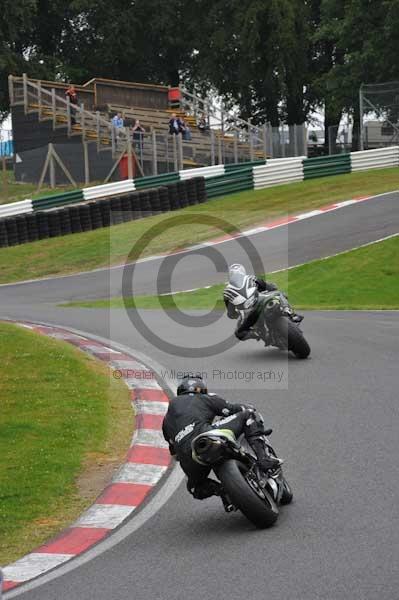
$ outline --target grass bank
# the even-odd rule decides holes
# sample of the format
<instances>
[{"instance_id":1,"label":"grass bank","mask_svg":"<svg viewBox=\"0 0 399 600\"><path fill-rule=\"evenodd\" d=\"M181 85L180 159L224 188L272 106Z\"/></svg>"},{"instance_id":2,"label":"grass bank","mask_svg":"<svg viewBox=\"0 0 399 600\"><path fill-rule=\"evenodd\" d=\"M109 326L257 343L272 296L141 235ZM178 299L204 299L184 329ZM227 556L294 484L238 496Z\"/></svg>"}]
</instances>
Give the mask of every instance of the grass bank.
<instances>
[{"instance_id":1,"label":"grass bank","mask_svg":"<svg viewBox=\"0 0 399 600\"><path fill-rule=\"evenodd\" d=\"M310 262L310 263L270 275L268 278L277 284L279 288L288 292L290 302L298 309L318 309L399 309L399 235L392 238L329 258ZM216 285L209 288L187 293L179 293L172 296L143 296L127 299L127 306L148 309L172 309L176 307L182 310L199 309L224 308L222 297L223 285ZM72 303L69 305L94 308L102 308L106 307L119 308L124 307L123 298L115 298L108 301L103 301Z\"/></svg>"},{"instance_id":2,"label":"grass bank","mask_svg":"<svg viewBox=\"0 0 399 600\"><path fill-rule=\"evenodd\" d=\"M0 388L1 407L0 416L0 564L8 564L45 541L77 518L84 508L90 505L109 480L112 469L121 463L129 446L134 424L127 388L122 382L111 381L108 369L101 363L66 343L48 338L8 323L0 323L0 363L1 367Z\"/></svg>"},{"instance_id":3,"label":"grass bank","mask_svg":"<svg viewBox=\"0 0 399 600\"><path fill-rule=\"evenodd\" d=\"M224 232L230 232L285 215L313 209L332 202L399 189L399 169L391 168L312 180L260 190L239 193L211 201L205 204L178 211L93 231L40 241L20 246L0 249L0 283L9 283L32 278L72 273L124 263L129 256L130 261L140 257L185 247L221 235L221 230L208 221L213 218L222 219L226 225ZM176 217L181 218L180 223L171 228L165 221ZM137 250L131 251L139 239L144 240L141 254ZM150 230L154 226L158 226L156 233L151 239ZM198 223L199 218L205 219Z\"/></svg>"},{"instance_id":4,"label":"grass bank","mask_svg":"<svg viewBox=\"0 0 399 600\"><path fill-rule=\"evenodd\" d=\"M57 186L56 190L44 186L37 194L37 184L29 183L22 183L16 182L13 172L7 171L6 179L5 181L3 173L0 173L0 204L6 204L28 199L35 199L45 196L57 194L74 189L72 186Z\"/></svg>"}]
</instances>

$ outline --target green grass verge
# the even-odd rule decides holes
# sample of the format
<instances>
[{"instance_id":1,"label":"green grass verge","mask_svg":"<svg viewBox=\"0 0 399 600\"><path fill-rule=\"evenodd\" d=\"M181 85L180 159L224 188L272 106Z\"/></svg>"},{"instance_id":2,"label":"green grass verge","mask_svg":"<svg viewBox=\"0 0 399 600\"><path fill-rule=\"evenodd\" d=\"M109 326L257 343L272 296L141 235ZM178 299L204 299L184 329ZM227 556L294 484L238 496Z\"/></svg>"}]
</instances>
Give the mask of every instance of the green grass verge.
<instances>
[{"instance_id":1,"label":"green grass verge","mask_svg":"<svg viewBox=\"0 0 399 600\"><path fill-rule=\"evenodd\" d=\"M232 232L236 229L259 224L269 219L313 209L332 202L399 189L399 169L391 168L312 180L265 189L234 194L173 213L168 213L95 231L55 238L0 250L0 283L7 283L32 278L65 274L123 263L127 260L178 249L221 235L221 230L208 221L213 218L221 219L228 224L225 231ZM181 217L180 224L172 228L165 223L168 219ZM144 240L142 253L132 249L139 238ZM158 229L154 238L149 240L149 230L158 224ZM199 217L205 217L203 222L197 223Z\"/></svg>"},{"instance_id":2,"label":"green grass verge","mask_svg":"<svg viewBox=\"0 0 399 600\"><path fill-rule=\"evenodd\" d=\"M92 503L110 477L110 469L122 462L129 445L134 424L127 389L123 383L110 380L109 370L103 364L66 343L51 339L10 324L0 323L0 362L1 366L0 391L1 404L0 419L0 564L7 564L38 546L78 517L81 511Z\"/></svg>"},{"instance_id":3,"label":"green grass verge","mask_svg":"<svg viewBox=\"0 0 399 600\"><path fill-rule=\"evenodd\" d=\"M15 182L14 174L7 170L7 178L5 181L3 173L0 173L0 204L6 204L28 199L36 199L41 197L63 193L63 192L75 189L71 186L59 186L55 189L44 187L37 193L37 184Z\"/></svg>"},{"instance_id":4,"label":"green grass verge","mask_svg":"<svg viewBox=\"0 0 399 600\"><path fill-rule=\"evenodd\" d=\"M276 283L279 288L288 292L290 302L298 309L335 309L399 309L399 236L326 259L314 261L307 264L270 275L269 279ZM223 285L216 285L209 288L187 293L179 293L172 296L143 296L127 299L127 306L148 309L171 309L177 307L182 310L199 309L224 308L222 297ZM113 307L120 308L124 306L123 298L116 298L109 301L76 302L68 305L95 308Z\"/></svg>"}]
</instances>

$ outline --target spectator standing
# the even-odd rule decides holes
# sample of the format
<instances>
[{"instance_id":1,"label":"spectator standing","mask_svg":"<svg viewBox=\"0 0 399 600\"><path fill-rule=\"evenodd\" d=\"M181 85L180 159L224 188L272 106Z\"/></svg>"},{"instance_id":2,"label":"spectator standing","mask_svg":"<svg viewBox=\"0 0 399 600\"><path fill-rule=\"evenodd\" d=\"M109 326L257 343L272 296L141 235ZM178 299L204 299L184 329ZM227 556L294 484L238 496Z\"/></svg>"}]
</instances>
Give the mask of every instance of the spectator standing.
<instances>
[{"instance_id":1,"label":"spectator standing","mask_svg":"<svg viewBox=\"0 0 399 600\"><path fill-rule=\"evenodd\" d=\"M78 103L78 98L76 90L74 85L70 84L67 89L65 93L66 99L70 101L71 109L71 120L72 124L76 124L76 111Z\"/></svg>"},{"instance_id":2,"label":"spectator standing","mask_svg":"<svg viewBox=\"0 0 399 600\"><path fill-rule=\"evenodd\" d=\"M117 129L120 129L124 127L124 121L122 115L123 114L119 112L112 118L112 122L113 126Z\"/></svg>"},{"instance_id":3,"label":"spectator standing","mask_svg":"<svg viewBox=\"0 0 399 600\"><path fill-rule=\"evenodd\" d=\"M140 153L141 158L142 157L143 149L143 145L145 129L140 123L139 119L136 119L131 131L132 131L133 136L133 140L135 151Z\"/></svg>"},{"instance_id":4,"label":"spectator standing","mask_svg":"<svg viewBox=\"0 0 399 600\"><path fill-rule=\"evenodd\" d=\"M111 121L114 128L117 136L121 136L121 135L124 130L124 120L121 112L117 112L117 114L113 117Z\"/></svg>"}]
</instances>

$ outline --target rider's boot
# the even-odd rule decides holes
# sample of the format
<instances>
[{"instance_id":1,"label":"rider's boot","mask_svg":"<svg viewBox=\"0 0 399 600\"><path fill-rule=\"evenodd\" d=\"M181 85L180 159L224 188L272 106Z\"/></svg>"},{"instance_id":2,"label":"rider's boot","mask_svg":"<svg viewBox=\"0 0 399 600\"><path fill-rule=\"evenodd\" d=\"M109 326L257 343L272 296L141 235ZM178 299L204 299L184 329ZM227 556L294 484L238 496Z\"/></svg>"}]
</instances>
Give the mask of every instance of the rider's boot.
<instances>
[{"instance_id":1,"label":"rider's boot","mask_svg":"<svg viewBox=\"0 0 399 600\"><path fill-rule=\"evenodd\" d=\"M278 468L279 468L283 461L273 456L268 452L266 444L264 439L260 436L248 440L257 457L257 461L261 469L265 472L276 470Z\"/></svg>"},{"instance_id":2,"label":"rider's boot","mask_svg":"<svg viewBox=\"0 0 399 600\"><path fill-rule=\"evenodd\" d=\"M226 495L222 492L220 495L224 508L227 513L232 512L235 510L236 510L236 508L230 501Z\"/></svg>"},{"instance_id":3,"label":"rider's boot","mask_svg":"<svg viewBox=\"0 0 399 600\"><path fill-rule=\"evenodd\" d=\"M304 316L298 314L294 314L293 316L292 314L291 320L296 323L301 323L304 318Z\"/></svg>"},{"instance_id":4,"label":"rider's boot","mask_svg":"<svg viewBox=\"0 0 399 600\"><path fill-rule=\"evenodd\" d=\"M240 335L239 339L242 341L245 341L251 339L255 339L259 341L261 339L260 336L254 331L250 330Z\"/></svg>"}]
</instances>

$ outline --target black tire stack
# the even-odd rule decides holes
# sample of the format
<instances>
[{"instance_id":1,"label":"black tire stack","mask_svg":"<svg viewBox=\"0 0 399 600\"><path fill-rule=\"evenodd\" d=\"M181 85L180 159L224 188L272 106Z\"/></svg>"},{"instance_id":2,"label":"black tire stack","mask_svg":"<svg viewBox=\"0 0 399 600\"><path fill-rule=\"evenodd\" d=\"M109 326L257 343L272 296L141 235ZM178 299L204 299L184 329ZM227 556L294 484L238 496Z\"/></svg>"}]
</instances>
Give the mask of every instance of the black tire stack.
<instances>
[{"instance_id":1,"label":"black tire stack","mask_svg":"<svg viewBox=\"0 0 399 600\"><path fill-rule=\"evenodd\" d=\"M38 235L39 239L45 239L49 237L49 230L48 213L44 212L45 211L41 211L37 213L37 225Z\"/></svg>"},{"instance_id":2,"label":"black tire stack","mask_svg":"<svg viewBox=\"0 0 399 600\"><path fill-rule=\"evenodd\" d=\"M168 188L164 186L158 189L160 201L161 212L166 213L164 212L168 212L173 209L171 209L171 204L169 196Z\"/></svg>"},{"instance_id":3,"label":"black tire stack","mask_svg":"<svg viewBox=\"0 0 399 600\"><path fill-rule=\"evenodd\" d=\"M0 248L2 247L6 247L9 245L8 242L8 238L5 220L1 220L0 223Z\"/></svg>"},{"instance_id":4,"label":"black tire stack","mask_svg":"<svg viewBox=\"0 0 399 600\"><path fill-rule=\"evenodd\" d=\"M70 208L65 208L67 209L62 209L59 211L60 223L61 235L67 235L71 233L71 225Z\"/></svg>"},{"instance_id":5,"label":"black tire stack","mask_svg":"<svg viewBox=\"0 0 399 600\"><path fill-rule=\"evenodd\" d=\"M90 217L91 225L93 230L95 229L102 228L102 216L99 203L94 201L88 204L89 209L90 213Z\"/></svg>"},{"instance_id":6,"label":"black tire stack","mask_svg":"<svg viewBox=\"0 0 399 600\"><path fill-rule=\"evenodd\" d=\"M101 215L102 227L109 227L111 223L110 204L110 200L99 200L98 203L100 210Z\"/></svg>"},{"instance_id":7,"label":"black tire stack","mask_svg":"<svg viewBox=\"0 0 399 600\"><path fill-rule=\"evenodd\" d=\"M156 215L161 213L161 206L159 192L158 188L154 188L149 190L148 191L148 196L152 215Z\"/></svg>"},{"instance_id":8,"label":"black tire stack","mask_svg":"<svg viewBox=\"0 0 399 600\"><path fill-rule=\"evenodd\" d=\"M27 225L26 218L25 214L16 215L17 240L17 244L21 244L29 242Z\"/></svg>"},{"instance_id":9,"label":"black tire stack","mask_svg":"<svg viewBox=\"0 0 399 600\"><path fill-rule=\"evenodd\" d=\"M115 196L110 199L110 216L111 224L114 225L120 224L123 222L122 211L121 197L119 196Z\"/></svg>"},{"instance_id":10,"label":"black tire stack","mask_svg":"<svg viewBox=\"0 0 399 600\"><path fill-rule=\"evenodd\" d=\"M185 181L181 181L177 182L176 186L177 190L179 204L181 208L185 208L189 205L187 189L188 187L188 182L186 179Z\"/></svg>"},{"instance_id":11,"label":"black tire stack","mask_svg":"<svg viewBox=\"0 0 399 600\"><path fill-rule=\"evenodd\" d=\"M77 205L75 206L70 207L70 217L71 229L71 233L78 233L82 232L82 229L80 221L80 217L79 206Z\"/></svg>"},{"instance_id":12,"label":"black tire stack","mask_svg":"<svg viewBox=\"0 0 399 600\"><path fill-rule=\"evenodd\" d=\"M194 181L196 185L197 197L197 202L199 203L203 203L207 201L207 195L205 182L205 178L201 177L197 177L192 179L193 183Z\"/></svg>"},{"instance_id":13,"label":"black tire stack","mask_svg":"<svg viewBox=\"0 0 399 600\"><path fill-rule=\"evenodd\" d=\"M57 237L61 236L61 232L60 211L58 210L53 210L48 213L49 235L51 237Z\"/></svg>"},{"instance_id":14,"label":"black tire stack","mask_svg":"<svg viewBox=\"0 0 399 600\"><path fill-rule=\"evenodd\" d=\"M148 190L143 190L139 192L138 191L139 198L139 202L141 215L142 219L147 217L152 216L152 211L149 194Z\"/></svg>"},{"instance_id":15,"label":"black tire stack","mask_svg":"<svg viewBox=\"0 0 399 600\"><path fill-rule=\"evenodd\" d=\"M56 237L101 228L176 210L204 202L207 198L204 177L198 177L190 179L172 183L157 188L141 189L132 193L69 206L54 210L42 211L7 217L0 220L0 248L48 238Z\"/></svg>"},{"instance_id":16,"label":"black tire stack","mask_svg":"<svg viewBox=\"0 0 399 600\"><path fill-rule=\"evenodd\" d=\"M92 230L92 227L90 215L90 209L88 205L89 204L83 204L79 206L79 217L81 225L82 231L88 231Z\"/></svg>"},{"instance_id":17,"label":"black tire stack","mask_svg":"<svg viewBox=\"0 0 399 600\"><path fill-rule=\"evenodd\" d=\"M180 205L178 187L177 188L177 183L172 183L167 186L168 191L169 195L170 206L172 211L180 209L182 206Z\"/></svg>"},{"instance_id":18,"label":"black tire stack","mask_svg":"<svg viewBox=\"0 0 399 600\"><path fill-rule=\"evenodd\" d=\"M131 200L130 195L125 195L121 196L121 202L122 220L123 222L127 222L132 220L132 215Z\"/></svg>"}]
</instances>

